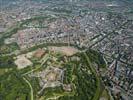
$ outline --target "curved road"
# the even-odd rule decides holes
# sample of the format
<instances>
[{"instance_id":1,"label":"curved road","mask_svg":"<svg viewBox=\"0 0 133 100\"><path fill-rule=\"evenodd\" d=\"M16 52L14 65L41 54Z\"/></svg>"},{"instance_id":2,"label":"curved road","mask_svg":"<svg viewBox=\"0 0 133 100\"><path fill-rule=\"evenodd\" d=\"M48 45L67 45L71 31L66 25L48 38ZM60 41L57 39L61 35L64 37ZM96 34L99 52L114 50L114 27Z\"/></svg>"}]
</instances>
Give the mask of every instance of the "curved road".
<instances>
[{"instance_id":1,"label":"curved road","mask_svg":"<svg viewBox=\"0 0 133 100\"><path fill-rule=\"evenodd\" d=\"M27 79L23 77L24 81L28 84L31 90L31 100L35 100L33 98L33 89L30 83Z\"/></svg>"}]
</instances>

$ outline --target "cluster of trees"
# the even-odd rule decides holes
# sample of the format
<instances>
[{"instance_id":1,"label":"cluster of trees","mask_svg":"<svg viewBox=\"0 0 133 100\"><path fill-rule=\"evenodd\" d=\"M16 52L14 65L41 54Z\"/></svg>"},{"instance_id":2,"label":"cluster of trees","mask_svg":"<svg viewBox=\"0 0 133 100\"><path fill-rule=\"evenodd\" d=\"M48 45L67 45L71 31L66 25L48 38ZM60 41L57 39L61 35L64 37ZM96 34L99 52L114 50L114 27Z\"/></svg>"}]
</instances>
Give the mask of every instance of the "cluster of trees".
<instances>
[{"instance_id":1,"label":"cluster of trees","mask_svg":"<svg viewBox=\"0 0 133 100\"><path fill-rule=\"evenodd\" d=\"M63 82L65 84L70 84L72 80L73 66L74 68L73 64L69 63L65 65L66 71L65 69Z\"/></svg>"},{"instance_id":2,"label":"cluster of trees","mask_svg":"<svg viewBox=\"0 0 133 100\"><path fill-rule=\"evenodd\" d=\"M60 86L58 87L50 88L50 87L45 89L41 95L40 94L40 98L42 95L44 99L45 100L48 98L55 97L53 96L63 94L64 91L62 87Z\"/></svg>"},{"instance_id":3,"label":"cluster of trees","mask_svg":"<svg viewBox=\"0 0 133 100\"><path fill-rule=\"evenodd\" d=\"M76 77L75 78L72 82L75 86L74 90L75 92L74 96L68 96L70 95L64 96L59 98L59 100L83 100L81 99L86 100L91 100L94 96L96 92L97 86L96 82L96 78L93 72L92 74L88 73L88 69L89 71L90 69L88 66L87 62L83 56L84 55L80 55L81 57L81 61L79 62L72 62L76 64L75 65L73 73Z\"/></svg>"},{"instance_id":4,"label":"cluster of trees","mask_svg":"<svg viewBox=\"0 0 133 100\"><path fill-rule=\"evenodd\" d=\"M2 45L0 48L0 55L5 54L11 53L16 50L19 50L19 47L17 43L13 43L6 45Z\"/></svg>"},{"instance_id":5,"label":"cluster of trees","mask_svg":"<svg viewBox=\"0 0 133 100\"><path fill-rule=\"evenodd\" d=\"M11 56L3 56L5 57L0 57L0 68L13 68L17 66L14 64L14 62L13 57Z\"/></svg>"},{"instance_id":6,"label":"cluster of trees","mask_svg":"<svg viewBox=\"0 0 133 100\"><path fill-rule=\"evenodd\" d=\"M56 95L60 95L62 96L58 99L61 100L83 100L81 99L87 100L91 100L94 96L96 92L97 86L96 82L96 78L93 72L92 74L88 73L88 69L89 71L90 69L88 66L87 62L82 54L81 55L77 55L81 57L81 61L80 62L76 61L68 61L70 62L65 65L66 70L65 71L64 80L63 80L65 84L73 84L74 86L73 88L72 86L72 91L70 92L66 92L68 91L63 90L62 86L53 88L46 88L39 96L39 97L43 97L45 99L52 97L54 97ZM29 79L31 84L32 84L33 88L35 92L34 92L36 95L37 91L37 87L38 89L39 91L38 83L40 83L36 80L38 79L35 79L31 81L31 79ZM75 78L73 79L72 77L74 74ZM71 95L72 94L74 95Z\"/></svg>"},{"instance_id":7,"label":"cluster of trees","mask_svg":"<svg viewBox=\"0 0 133 100\"><path fill-rule=\"evenodd\" d=\"M15 71L12 71L12 72L4 74L5 75L0 76L0 81L1 79L0 84L1 87L0 88L0 100L29 100L30 98L29 96L30 90L27 85L23 80L21 76Z\"/></svg>"},{"instance_id":8,"label":"cluster of trees","mask_svg":"<svg viewBox=\"0 0 133 100\"><path fill-rule=\"evenodd\" d=\"M36 99L34 100L37 100L37 95L39 90L40 92L41 88L39 83L39 79L36 77L26 77L30 83L33 89L34 93L34 97L32 97Z\"/></svg>"},{"instance_id":9,"label":"cluster of trees","mask_svg":"<svg viewBox=\"0 0 133 100\"><path fill-rule=\"evenodd\" d=\"M87 57L88 55L92 63L93 62L97 64L99 68L105 68L106 66L106 64L103 58L102 54L101 54L98 52L91 49L90 49L85 53L87 53Z\"/></svg>"}]
</instances>

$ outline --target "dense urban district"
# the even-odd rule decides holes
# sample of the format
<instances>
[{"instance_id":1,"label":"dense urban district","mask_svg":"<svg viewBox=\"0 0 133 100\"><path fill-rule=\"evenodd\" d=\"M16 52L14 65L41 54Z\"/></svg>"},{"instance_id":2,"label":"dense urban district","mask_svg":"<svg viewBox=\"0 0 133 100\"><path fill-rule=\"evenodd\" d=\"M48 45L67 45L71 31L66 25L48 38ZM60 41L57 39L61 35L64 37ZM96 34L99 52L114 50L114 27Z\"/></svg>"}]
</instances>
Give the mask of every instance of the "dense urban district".
<instances>
[{"instance_id":1,"label":"dense urban district","mask_svg":"<svg viewBox=\"0 0 133 100\"><path fill-rule=\"evenodd\" d=\"M0 100L132 100L133 96L133 0L0 0Z\"/></svg>"}]
</instances>

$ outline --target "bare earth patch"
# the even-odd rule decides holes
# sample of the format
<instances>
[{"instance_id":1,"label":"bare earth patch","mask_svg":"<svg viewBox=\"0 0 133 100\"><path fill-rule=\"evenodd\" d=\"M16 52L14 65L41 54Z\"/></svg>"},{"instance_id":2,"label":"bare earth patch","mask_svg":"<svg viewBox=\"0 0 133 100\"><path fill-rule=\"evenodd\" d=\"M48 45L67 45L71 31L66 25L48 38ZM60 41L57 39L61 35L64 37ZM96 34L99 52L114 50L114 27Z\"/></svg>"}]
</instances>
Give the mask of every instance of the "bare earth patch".
<instances>
[{"instance_id":1,"label":"bare earth patch","mask_svg":"<svg viewBox=\"0 0 133 100\"><path fill-rule=\"evenodd\" d=\"M54 52L58 52L63 54L67 56L71 56L77 53L78 51L79 53L79 50L73 47L67 46L58 47L54 46L52 46L48 47L49 50Z\"/></svg>"},{"instance_id":2,"label":"bare earth patch","mask_svg":"<svg viewBox=\"0 0 133 100\"><path fill-rule=\"evenodd\" d=\"M24 56L18 56L16 61L15 62L15 63L18 67L18 69L22 69L28 66L31 66L32 64L32 62Z\"/></svg>"}]
</instances>

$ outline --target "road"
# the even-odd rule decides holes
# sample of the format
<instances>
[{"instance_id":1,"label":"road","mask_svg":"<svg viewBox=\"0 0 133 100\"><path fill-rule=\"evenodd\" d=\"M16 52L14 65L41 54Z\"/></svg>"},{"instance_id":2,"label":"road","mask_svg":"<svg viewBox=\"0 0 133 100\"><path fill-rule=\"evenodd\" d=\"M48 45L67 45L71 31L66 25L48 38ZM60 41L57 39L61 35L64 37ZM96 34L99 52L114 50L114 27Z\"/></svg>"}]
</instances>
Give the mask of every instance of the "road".
<instances>
[{"instance_id":1,"label":"road","mask_svg":"<svg viewBox=\"0 0 133 100\"><path fill-rule=\"evenodd\" d=\"M128 20L123 23L118 27L117 27L109 33L105 33L107 32L104 33L107 34L100 39L94 43L89 46L89 48L91 48L97 44L102 41L106 38L109 38L107 37L113 34L117 32L116 31L120 30L123 26L127 25L130 21L133 21L133 20Z\"/></svg>"},{"instance_id":2,"label":"road","mask_svg":"<svg viewBox=\"0 0 133 100\"><path fill-rule=\"evenodd\" d=\"M31 90L31 100L35 100L34 99L33 96L34 98L33 93L33 89L30 83L27 79L23 77L23 79L29 86Z\"/></svg>"},{"instance_id":3,"label":"road","mask_svg":"<svg viewBox=\"0 0 133 100\"><path fill-rule=\"evenodd\" d=\"M27 72L21 75L23 76L31 73L37 70L42 67L47 60L48 60L49 56L49 54L45 55L45 57L43 59L43 60L42 64L38 67Z\"/></svg>"}]
</instances>

